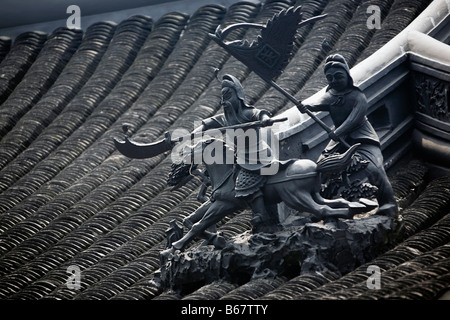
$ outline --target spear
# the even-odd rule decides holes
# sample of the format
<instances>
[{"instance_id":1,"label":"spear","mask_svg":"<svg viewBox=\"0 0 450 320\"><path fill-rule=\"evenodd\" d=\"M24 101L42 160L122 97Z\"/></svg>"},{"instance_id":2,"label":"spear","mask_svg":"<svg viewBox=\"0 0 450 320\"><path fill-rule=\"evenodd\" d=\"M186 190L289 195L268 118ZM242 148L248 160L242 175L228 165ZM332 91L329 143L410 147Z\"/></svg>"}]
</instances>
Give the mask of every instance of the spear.
<instances>
[{"instance_id":1,"label":"spear","mask_svg":"<svg viewBox=\"0 0 450 320\"><path fill-rule=\"evenodd\" d=\"M130 158L139 159L151 158L172 149L175 143L189 139L194 140L196 133L191 133L191 134L173 139L171 136L170 132L166 132L164 138L158 141L150 143L138 143L130 140L128 136L125 136L125 140L121 141L114 138L115 145L119 152ZM270 126L277 122L287 121L286 117L283 118L269 119L261 121L255 121L246 123L227 126L214 129L223 132L227 132L227 130L246 129ZM126 134L128 129L126 125L122 126L125 134Z\"/></svg>"},{"instance_id":2,"label":"spear","mask_svg":"<svg viewBox=\"0 0 450 320\"><path fill-rule=\"evenodd\" d=\"M240 23L231 25L222 30L219 25L214 34L208 34L215 42L257 74L266 82L282 94L298 107L302 106L301 102L284 89L279 86L273 79L279 76L288 63L292 55L293 43L298 28L325 18L326 14L313 17L303 21L302 20L301 6L296 8L292 7L282 10L271 19L265 25L250 23ZM228 42L224 40L228 33L237 28L243 27L250 27L261 29L261 35L255 40L250 43L248 40L239 40ZM312 112L305 107L305 112L329 134L334 131L329 127ZM338 137L339 141L348 148L349 146L342 138Z\"/></svg>"}]
</instances>

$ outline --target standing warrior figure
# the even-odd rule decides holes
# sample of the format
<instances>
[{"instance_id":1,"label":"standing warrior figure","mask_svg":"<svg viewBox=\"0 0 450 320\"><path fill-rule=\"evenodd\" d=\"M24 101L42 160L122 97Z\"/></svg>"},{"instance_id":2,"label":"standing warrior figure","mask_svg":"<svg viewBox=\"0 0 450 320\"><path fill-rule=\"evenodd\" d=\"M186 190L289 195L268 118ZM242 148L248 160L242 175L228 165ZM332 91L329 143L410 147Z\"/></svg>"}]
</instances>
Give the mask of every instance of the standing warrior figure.
<instances>
[{"instance_id":1,"label":"standing warrior figure","mask_svg":"<svg viewBox=\"0 0 450 320\"><path fill-rule=\"evenodd\" d=\"M300 104L297 106L300 112L305 113L308 109L311 111L324 111L329 112L335 127L335 130L329 133L331 140L322 153L321 158L335 152L342 153L347 148L339 141L341 139L350 145L361 143L357 150L362 158L369 161L366 171L369 182L378 188L377 197L380 209L377 213L393 216L397 215L398 209L392 188L383 166L383 156L380 147L380 141L376 132L367 118L368 104L367 100L363 92L353 84L353 80L350 74L350 70L344 57L338 54L327 56L324 71L328 84L326 92L321 98L319 104L315 105L306 105Z\"/></svg>"},{"instance_id":2,"label":"standing warrior figure","mask_svg":"<svg viewBox=\"0 0 450 320\"><path fill-rule=\"evenodd\" d=\"M235 140L243 138L234 136L235 164L238 171L235 187L236 197L246 200L253 212L252 224L254 227L262 223L267 220L267 214L261 189L267 181L267 176L261 174L261 169L271 165L272 161L272 151L269 145L262 139L259 127L247 130L253 130L257 139L247 139L243 145ZM222 77L221 87L223 113L217 115L206 119L202 121L202 125L194 130L194 133L224 127L257 121L260 121L263 126L270 121L270 112L258 109L245 103L245 97L244 90L239 80L231 75L227 74Z\"/></svg>"}]
</instances>

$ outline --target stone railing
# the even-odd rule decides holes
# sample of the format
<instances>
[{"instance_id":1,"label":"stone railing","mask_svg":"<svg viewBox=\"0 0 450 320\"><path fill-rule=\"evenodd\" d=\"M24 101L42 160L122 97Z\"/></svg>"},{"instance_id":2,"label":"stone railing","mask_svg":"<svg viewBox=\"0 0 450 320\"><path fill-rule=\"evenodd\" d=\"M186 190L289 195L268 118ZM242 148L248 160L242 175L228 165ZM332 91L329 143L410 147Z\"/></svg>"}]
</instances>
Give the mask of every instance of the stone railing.
<instances>
[{"instance_id":1,"label":"stone railing","mask_svg":"<svg viewBox=\"0 0 450 320\"><path fill-rule=\"evenodd\" d=\"M445 170L450 173L450 70L450 47L433 39L423 37L421 43L416 46L415 50L409 54L411 74L410 91L413 96L414 114L414 129L412 137L412 142L417 155L434 166ZM419 37L416 37L414 41L418 41ZM432 47L432 53L428 53ZM432 54L439 54L433 57Z\"/></svg>"}]
</instances>

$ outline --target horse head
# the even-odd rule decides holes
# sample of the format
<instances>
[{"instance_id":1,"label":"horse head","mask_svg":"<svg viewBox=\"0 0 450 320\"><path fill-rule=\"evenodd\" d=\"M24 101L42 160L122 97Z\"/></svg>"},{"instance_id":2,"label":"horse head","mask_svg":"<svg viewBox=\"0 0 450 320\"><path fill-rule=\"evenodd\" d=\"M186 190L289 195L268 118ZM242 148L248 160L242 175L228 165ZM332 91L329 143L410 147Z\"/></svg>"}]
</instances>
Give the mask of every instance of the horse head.
<instances>
[{"instance_id":1,"label":"horse head","mask_svg":"<svg viewBox=\"0 0 450 320\"><path fill-rule=\"evenodd\" d=\"M167 182L171 186L175 189L180 187L186 183L194 176L200 176L205 185L212 185L213 188L219 184L223 183L224 177L229 177L233 171L235 156L233 149L229 146L221 139L208 137L192 143L193 141L180 143L177 147L175 156L172 157L173 161Z\"/></svg>"}]
</instances>

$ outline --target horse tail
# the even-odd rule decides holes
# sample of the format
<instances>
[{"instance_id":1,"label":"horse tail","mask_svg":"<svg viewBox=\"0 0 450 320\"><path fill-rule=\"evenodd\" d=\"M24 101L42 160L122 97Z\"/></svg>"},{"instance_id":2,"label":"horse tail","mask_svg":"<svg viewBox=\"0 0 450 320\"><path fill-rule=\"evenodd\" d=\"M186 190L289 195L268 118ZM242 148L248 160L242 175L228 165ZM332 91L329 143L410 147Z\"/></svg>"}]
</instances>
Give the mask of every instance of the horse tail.
<instances>
[{"instance_id":1,"label":"horse tail","mask_svg":"<svg viewBox=\"0 0 450 320\"><path fill-rule=\"evenodd\" d=\"M350 163L355 152L357 148L361 144L357 143L349 148L345 153L341 154L334 154L325 157L318 161L316 171L323 173L337 173L342 171L346 169Z\"/></svg>"}]
</instances>

